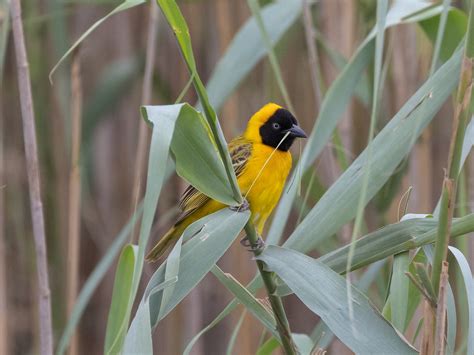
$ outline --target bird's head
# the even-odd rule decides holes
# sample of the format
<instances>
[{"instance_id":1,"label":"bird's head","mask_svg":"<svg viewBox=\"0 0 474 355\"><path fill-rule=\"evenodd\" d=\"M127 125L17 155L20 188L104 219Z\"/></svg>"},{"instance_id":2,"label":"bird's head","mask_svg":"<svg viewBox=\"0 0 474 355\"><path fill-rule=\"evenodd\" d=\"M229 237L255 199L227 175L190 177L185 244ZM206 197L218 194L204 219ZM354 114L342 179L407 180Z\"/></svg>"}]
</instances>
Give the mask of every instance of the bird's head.
<instances>
[{"instance_id":1,"label":"bird's head","mask_svg":"<svg viewBox=\"0 0 474 355\"><path fill-rule=\"evenodd\" d=\"M274 103L269 103L264 106L251 117L245 130L244 137L254 143L261 143L278 149L282 151L288 151L296 138L306 138L307 136L304 131L300 128L296 119L291 112Z\"/></svg>"}]
</instances>

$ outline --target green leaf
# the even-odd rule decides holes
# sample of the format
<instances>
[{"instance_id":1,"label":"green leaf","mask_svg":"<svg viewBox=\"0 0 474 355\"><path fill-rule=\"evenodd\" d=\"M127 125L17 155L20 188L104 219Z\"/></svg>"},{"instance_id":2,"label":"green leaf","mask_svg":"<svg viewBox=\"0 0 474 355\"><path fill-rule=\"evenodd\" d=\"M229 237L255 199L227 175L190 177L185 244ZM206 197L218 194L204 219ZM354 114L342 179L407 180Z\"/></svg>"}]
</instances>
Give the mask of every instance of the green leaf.
<instances>
[{"instance_id":1,"label":"green leaf","mask_svg":"<svg viewBox=\"0 0 474 355\"><path fill-rule=\"evenodd\" d=\"M123 350L122 354L153 354L152 336L150 320L149 297L146 297L140 304L136 314L125 339ZM152 289L150 295L163 289L168 290L177 282L177 277L173 277Z\"/></svg>"},{"instance_id":2,"label":"green leaf","mask_svg":"<svg viewBox=\"0 0 474 355\"><path fill-rule=\"evenodd\" d=\"M219 109L230 95L255 66L266 55L266 48L256 22L253 16L244 24L234 37L226 51L219 60L207 84L207 90L210 101L215 108ZM273 47L295 22L298 19L301 12L302 4L302 0L279 0L262 8L261 15L264 25L267 31Z\"/></svg>"},{"instance_id":3,"label":"green leaf","mask_svg":"<svg viewBox=\"0 0 474 355\"><path fill-rule=\"evenodd\" d=\"M432 243L436 240L437 222L435 219L413 219L385 226L377 231L368 234L355 241L354 257L351 270L355 270L392 255L428 244ZM322 256L318 260L324 263L338 273L344 273L347 260L347 254L351 245L346 245ZM451 232L451 237L454 238L465 234L474 231L474 213L467 216L453 220Z\"/></svg>"},{"instance_id":4,"label":"green leaf","mask_svg":"<svg viewBox=\"0 0 474 355\"><path fill-rule=\"evenodd\" d=\"M305 355L311 355L313 348L313 343L311 339L308 335L304 334L293 333L292 335L292 339L293 339L298 350L298 354Z\"/></svg>"},{"instance_id":5,"label":"green leaf","mask_svg":"<svg viewBox=\"0 0 474 355\"><path fill-rule=\"evenodd\" d=\"M122 354L153 354L153 347L151 334L150 317L149 304L147 300L146 302L140 303L135 317L131 324L130 328L125 339Z\"/></svg>"},{"instance_id":6,"label":"green leaf","mask_svg":"<svg viewBox=\"0 0 474 355\"><path fill-rule=\"evenodd\" d=\"M68 50L59 60L53 68L49 74L49 79L52 83L52 77L55 72L60 65L81 43L86 38L105 21L110 17L116 14L142 4L146 2L146 0L126 0L115 8L109 13L96 22L76 40L72 46Z\"/></svg>"},{"instance_id":7,"label":"green leaf","mask_svg":"<svg viewBox=\"0 0 474 355\"><path fill-rule=\"evenodd\" d=\"M404 157L408 154L416 139L454 89L458 81L462 48L460 48L449 61L444 64L408 101L376 137L372 142L374 155L371 161L369 184L365 198L366 204L384 184ZM285 246L302 251L308 251L314 248L318 243L332 235L344 224L354 218L359 198L359 192L363 182L362 168L366 160L367 148L330 188L297 228L286 242Z\"/></svg>"},{"instance_id":8,"label":"green leaf","mask_svg":"<svg viewBox=\"0 0 474 355\"><path fill-rule=\"evenodd\" d=\"M131 298L133 297L132 290L133 276L136 264L137 252L137 246L131 245L127 245L123 250L119 259L116 274L107 324L104 351L105 354L115 354L121 351L127 330L128 322L127 308Z\"/></svg>"},{"instance_id":9,"label":"green leaf","mask_svg":"<svg viewBox=\"0 0 474 355\"><path fill-rule=\"evenodd\" d=\"M230 246L245 225L250 215L250 211L240 212L235 212L227 208L207 216L189 226L183 236L183 243L179 267L178 280L174 287L174 292L162 310L161 307L162 292L158 292L150 297L150 305L151 323L153 327L171 311L204 277ZM157 285L161 283L165 280L165 264L162 264L154 274L150 280L145 291L145 295Z\"/></svg>"},{"instance_id":10,"label":"green leaf","mask_svg":"<svg viewBox=\"0 0 474 355\"><path fill-rule=\"evenodd\" d=\"M408 309L409 280L405 273L409 270L410 261L408 252L405 252L395 255L392 270L392 275L390 289L391 322L400 332L404 333Z\"/></svg>"},{"instance_id":11,"label":"green leaf","mask_svg":"<svg viewBox=\"0 0 474 355\"><path fill-rule=\"evenodd\" d=\"M280 278L290 287L301 301L316 314L320 316L336 336L354 352L362 354L417 354L416 350L397 334L396 330L373 307L365 295L352 286L353 318L350 317L347 301L347 285L345 279L322 263L296 251L269 245L258 258L266 263L269 269L277 273Z\"/></svg>"},{"instance_id":12,"label":"green leaf","mask_svg":"<svg viewBox=\"0 0 474 355\"><path fill-rule=\"evenodd\" d=\"M81 290L78 296L68 321L58 344L57 353L59 355L64 354L75 329L78 324L83 313L94 292L97 288L124 245L128 238L142 212L142 206L139 207L129 221L119 233L107 251L88 278Z\"/></svg>"},{"instance_id":13,"label":"green leaf","mask_svg":"<svg viewBox=\"0 0 474 355\"><path fill-rule=\"evenodd\" d=\"M224 273L216 264L211 271L218 279L246 308L249 311L257 318L276 339L280 339L279 334L276 328L276 323L274 317L266 307L252 295L252 293L235 279L232 275Z\"/></svg>"},{"instance_id":14,"label":"green leaf","mask_svg":"<svg viewBox=\"0 0 474 355\"><path fill-rule=\"evenodd\" d=\"M280 345L277 339L273 338L268 339L258 350L256 353L256 355L272 355L273 353Z\"/></svg>"},{"instance_id":15,"label":"green leaf","mask_svg":"<svg viewBox=\"0 0 474 355\"><path fill-rule=\"evenodd\" d=\"M456 8L451 8L448 13L443 39L440 50L440 59L444 62L450 58L466 33L468 18L464 12ZM419 24L430 40L435 43L437 35L439 22L440 22L440 15L435 16L419 22Z\"/></svg>"},{"instance_id":16,"label":"green leaf","mask_svg":"<svg viewBox=\"0 0 474 355\"><path fill-rule=\"evenodd\" d=\"M460 269L466 292L466 297L468 305L467 309L469 322L468 324L468 328L463 331L464 334L467 334L467 350L466 354L474 354L474 282L473 275L468 262L466 258L462 252L458 249L454 247L448 246L450 251L454 257Z\"/></svg>"},{"instance_id":17,"label":"green leaf","mask_svg":"<svg viewBox=\"0 0 474 355\"><path fill-rule=\"evenodd\" d=\"M187 104L183 104L180 108L171 146L176 166L176 170L179 175L195 187L206 195L227 205L235 205L239 203L233 197L233 192L227 177L224 165L219 155L214 141L211 135L209 127L203 116L191 106Z\"/></svg>"}]
</instances>

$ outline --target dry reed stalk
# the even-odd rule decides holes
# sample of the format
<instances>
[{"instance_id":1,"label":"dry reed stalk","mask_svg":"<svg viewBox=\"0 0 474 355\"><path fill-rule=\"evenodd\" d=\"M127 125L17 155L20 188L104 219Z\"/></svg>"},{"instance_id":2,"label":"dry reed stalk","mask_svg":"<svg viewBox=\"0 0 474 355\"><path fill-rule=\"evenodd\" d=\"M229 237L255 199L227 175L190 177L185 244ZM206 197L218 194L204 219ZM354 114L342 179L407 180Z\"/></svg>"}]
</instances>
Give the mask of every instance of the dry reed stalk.
<instances>
[{"instance_id":1,"label":"dry reed stalk","mask_svg":"<svg viewBox=\"0 0 474 355\"><path fill-rule=\"evenodd\" d=\"M423 302L423 317L424 321L423 326L423 336L420 349L420 355L432 355L434 352L433 334L434 318L433 308L432 308L430 303L426 298Z\"/></svg>"},{"instance_id":2,"label":"dry reed stalk","mask_svg":"<svg viewBox=\"0 0 474 355\"><path fill-rule=\"evenodd\" d=\"M148 24L146 57L145 70L142 88L142 104L150 104L152 97L152 91L153 73L155 61L155 56L157 48L156 44L158 25L158 7L155 1L150 1L149 20ZM142 179L145 166L149 136L149 131L146 124L143 120L139 120L139 130L135 164L134 171L134 178L133 185L131 215L132 215L136 209L139 200L142 193ZM135 228L131 236L132 242L136 240L138 234Z\"/></svg>"},{"instance_id":3,"label":"dry reed stalk","mask_svg":"<svg viewBox=\"0 0 474 355\"><path fill-rule=\"evenodd\" d=\"M448 282L448 262L444 261L442 267L438 297L438 300L436 312L436 320L435 343L435 355L445 355L445 341L446 319L446 294Z\"/></svg>"},{"instance_id":4,"label":"dry reed stalk","mask_svg":"<svg viewBox=\"0 0 474 355\"><path fill-rule=\"evenodd\" d=\"M47 253L44 222L43 208L40 189L40 179L36 133L31 86L21 15L21 9L20 0L11 0L11 8L12 28L15 47L21 110L23 125L24 143L28 181L33 232L35 244L38 284L39 333L40 335L40 354L45 355L52 354L53 350L51 309L49 279L48 274Z\"/></svg>"},{"instance_id":5,"label":"dry reed stalk","mask_svg":"<svg viewBox=\"0 0 474 355\"><path fill-rule=\"evenodd\" d=\"M8 330L8 300L6 274L6 266L5 239L5 226L4 189L5 177L4 170L5 172L3 151L4 139L3 134L4 130L2 98L0 96L0 114L2 114L0 121L0 354L8 354L8 341L9 337Z\"/></svg>"},{"instance_id":6,"label":"dry reed stalk","mask_svg":"<svg viewBox=\"0 0 474 355\"><path fill-rule=\"evenodd\" d=\"M69 316L73 309L78 291L79 281L80 249L80 232L81 210L81 183L80 160L82 116L82 109L83 97L81 77L80 52L76 51L73 58L71 72L71 113L72 123L71 132L72 143L69 182L68 233L67 263L67 311ZM74 355L78 354L78 344L77 333L72 337L69 352L70 355Z\"/></svg>"}]
</instances>

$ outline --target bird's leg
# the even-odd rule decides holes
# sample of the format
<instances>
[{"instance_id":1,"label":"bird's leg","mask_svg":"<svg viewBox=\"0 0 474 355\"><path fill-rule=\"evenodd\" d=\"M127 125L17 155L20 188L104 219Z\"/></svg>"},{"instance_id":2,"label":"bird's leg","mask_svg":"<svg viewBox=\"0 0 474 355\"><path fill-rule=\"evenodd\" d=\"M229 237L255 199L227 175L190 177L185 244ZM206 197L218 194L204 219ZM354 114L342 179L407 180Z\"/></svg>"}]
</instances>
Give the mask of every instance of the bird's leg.
<instances>
[{"instance_id":1,"label":"bird's leg","mask_svg":"<svg viewBox=\"0 0 474 355\"><path fill-rule=\"evenodd\" d=\"M236 212L244 212L249 210L250 208L250 206L247 200L244 198L242 203L240 205L236 206L229 206L229 209Z\"/></svg>"}]
</instances>

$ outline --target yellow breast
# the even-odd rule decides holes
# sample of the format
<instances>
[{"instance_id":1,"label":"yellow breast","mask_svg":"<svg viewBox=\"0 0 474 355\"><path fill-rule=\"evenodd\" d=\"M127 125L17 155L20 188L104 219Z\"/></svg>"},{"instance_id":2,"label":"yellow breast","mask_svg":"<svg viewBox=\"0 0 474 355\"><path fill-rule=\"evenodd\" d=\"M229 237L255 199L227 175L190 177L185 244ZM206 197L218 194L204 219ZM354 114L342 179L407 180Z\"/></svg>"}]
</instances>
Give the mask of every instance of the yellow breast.
<instances>
[{"instance_id":1,"label":"yellow breast","mask_svg":"<svg viewBox=\"0 0 474 355\"><path fill-rule=\"evenodd\" d=\"M239 186L243 194L249 202L253 221L256 226L259 233L262 233L265 222L278 202L282 192L292 164L291 153L278 150L263 144L253 144L252 152L243 172L238 179Z\"/></svg>"}]
</instances>

